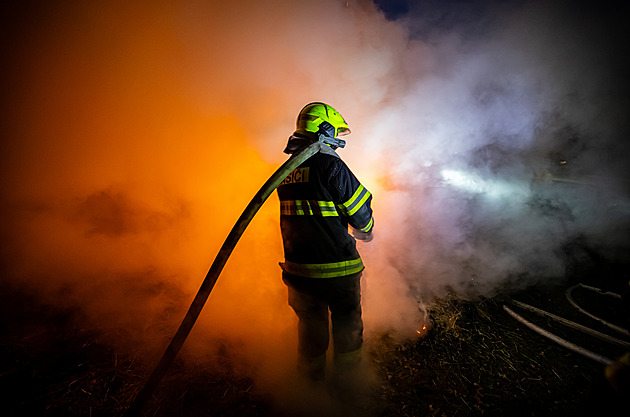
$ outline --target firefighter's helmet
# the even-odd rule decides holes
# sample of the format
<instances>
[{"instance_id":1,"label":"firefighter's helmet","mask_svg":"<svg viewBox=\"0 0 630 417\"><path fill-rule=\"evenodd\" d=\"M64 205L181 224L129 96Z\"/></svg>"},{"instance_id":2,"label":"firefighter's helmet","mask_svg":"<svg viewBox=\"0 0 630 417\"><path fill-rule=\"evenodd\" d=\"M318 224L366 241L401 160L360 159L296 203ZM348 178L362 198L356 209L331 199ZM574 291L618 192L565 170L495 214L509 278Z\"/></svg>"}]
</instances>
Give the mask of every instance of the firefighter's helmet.
<instances>
[{"instance_id":1,"label":"firefighter's helmet","mask_svg":"<svg viewBox=\"0 0 630 417\"><path fill-rule=\"evenodd\" d=\"M341 114L332 107L331 106L321 102L313 102L306 105L299 113L296 124L296 133L308 135L307 131L315 133L319 131L320 126L323 122L327 122L335 128L334 137L346 135L351 133L347 123Z\"/></svg>"}]
</instances>

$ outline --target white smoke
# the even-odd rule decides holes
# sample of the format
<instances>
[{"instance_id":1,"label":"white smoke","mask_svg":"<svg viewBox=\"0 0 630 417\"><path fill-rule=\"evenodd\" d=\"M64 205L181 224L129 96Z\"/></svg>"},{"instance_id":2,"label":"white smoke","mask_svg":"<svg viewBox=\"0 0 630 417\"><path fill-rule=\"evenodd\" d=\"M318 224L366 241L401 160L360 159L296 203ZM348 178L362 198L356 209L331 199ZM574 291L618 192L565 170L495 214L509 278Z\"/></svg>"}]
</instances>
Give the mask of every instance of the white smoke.
<instances>
[{"instance_id":1,"label":"white smoke","mask_svg":"<svg viewBox=\"0 0 630 417\"><path fill-rule=\"evenodd\" d=\"M563 247L577 238L584 239L611 260L622 260L627 248L627 225L629 176L623 162L629 151L623 140L629 129L622 109L627 103L627 85L621 70L627 62L613 46L622 44L622 21L615 19L615 11L604 7L580 9L569 3L517 2L507 6L491 2L454 3L416 2L401 23L409 30L408 62L429 62L418 68L415 78L409 67L402 70L407 87L375 110L370 109L368 136L370 153L362 153L366 166L385 166L387 182L375 199L378 223L386 223L379 236L385 241L379 254L395 264L401 277L416 289L418 295L442 291L447 285L464 294L491 294L506 283L521 286L564 276L567 258Z\"/></svg>"}]
</instances>

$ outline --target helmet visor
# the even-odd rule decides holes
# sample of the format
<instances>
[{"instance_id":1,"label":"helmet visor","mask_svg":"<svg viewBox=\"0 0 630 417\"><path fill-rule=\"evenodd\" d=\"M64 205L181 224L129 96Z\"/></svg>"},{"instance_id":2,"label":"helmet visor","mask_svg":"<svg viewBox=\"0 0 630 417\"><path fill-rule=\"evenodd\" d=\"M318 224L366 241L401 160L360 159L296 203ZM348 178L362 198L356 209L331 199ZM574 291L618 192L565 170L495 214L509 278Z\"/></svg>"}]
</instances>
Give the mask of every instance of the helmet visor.
<instances>
[{"instance_id":1,"label":"helmet visor","mask_svg":"<svg viewBox=\"0 0 630 417\"><path fill-rule=\"evenodd\" d=\"M351 133L350 129L346 127L339 127L337 130L337 136L343 136L347 135Z\"/></svg>"}]
</instances>

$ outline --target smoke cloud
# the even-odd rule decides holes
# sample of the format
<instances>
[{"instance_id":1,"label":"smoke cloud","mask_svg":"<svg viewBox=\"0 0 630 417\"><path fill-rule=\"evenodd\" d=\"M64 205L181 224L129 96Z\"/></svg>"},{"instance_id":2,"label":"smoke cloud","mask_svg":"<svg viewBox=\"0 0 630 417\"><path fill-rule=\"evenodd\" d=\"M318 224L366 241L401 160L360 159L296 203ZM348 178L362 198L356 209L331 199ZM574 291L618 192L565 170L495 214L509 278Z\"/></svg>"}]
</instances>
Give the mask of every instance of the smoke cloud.
<instances>
[{"instance_id":1,"label":"smoke cloud","mask_svg":"<svg viewBox=\"0 0 630 417\"><path fill-rule=\"evenodd\" d=\"M391 20L371 1L353 1L127 2L113 0L95 3L5 2L2 7L2 176L2 280L5 286L35 291L49 303L80 308L86 324L103 331L120 350L146 352L149 365L163 351L233 224L256 191L286 156L281 152L301 107L311 101L325 101L341 111L353 131L340 155L374 196L375 240L359 247L367 267L364 278L366 337L385 330L406 337L414 334L422 318L421 303L451 288L464 295L490 295L503 285L521 286L564 276L567 243L580 239L615 260L627 256L628 196L628 58L623 49L628 37L625 11L603 1L592 7L574 2L408 1L406 12ZM262 385L277 385L293 368L296 323L276 264L282 259L277 198L274 194L250 225L225 268L181 356L192 361L211 361L229 343L237 370L255 376Z\"/></svg>"}]
</instances>

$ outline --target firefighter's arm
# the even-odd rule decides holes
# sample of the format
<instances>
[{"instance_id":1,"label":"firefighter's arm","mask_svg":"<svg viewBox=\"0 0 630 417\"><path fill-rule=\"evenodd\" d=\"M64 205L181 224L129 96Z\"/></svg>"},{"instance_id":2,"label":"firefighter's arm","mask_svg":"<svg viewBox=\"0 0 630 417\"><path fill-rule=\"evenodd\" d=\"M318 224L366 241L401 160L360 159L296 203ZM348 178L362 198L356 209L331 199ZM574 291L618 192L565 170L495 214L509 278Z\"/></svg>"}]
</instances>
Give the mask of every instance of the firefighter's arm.
<instances>
[{"instance_id":1,"label":"firefighter's arm","mask_svg":"<svg viewBox=\"0 0 630 417\"><path fill-rule=\"evenodd\" d=\"M373 232L374 222L370 205L371 199L371 195L368 200L364 203L364 207L360 209L363 212L349 217L349 223L353 229L352 232L353 236L358 240L366 242L370 242L373 237ZM368 217L369 215L369 220L365 221Z\"/></svg>"},{"instance_id":2,"label":"firefighter's arm","mask_svg":"<svg viewBox=\"0 0 630 417\"><path fill-rule=\"evenodd\" d=\"M350 225L353 229L353 235L356 239L368 242L372 239L372 234L374 223L371 206L372 195L358 180L350 170L342 163L338 175L335 176L340 194L339 198L341 203L337 205L338 210L347 220Z\"/></svg>"}]
</instances>

